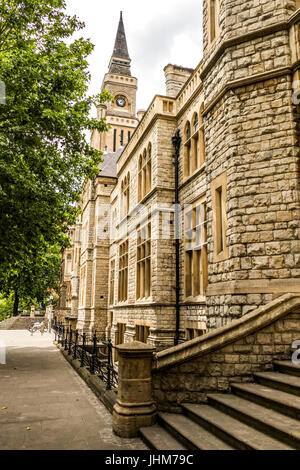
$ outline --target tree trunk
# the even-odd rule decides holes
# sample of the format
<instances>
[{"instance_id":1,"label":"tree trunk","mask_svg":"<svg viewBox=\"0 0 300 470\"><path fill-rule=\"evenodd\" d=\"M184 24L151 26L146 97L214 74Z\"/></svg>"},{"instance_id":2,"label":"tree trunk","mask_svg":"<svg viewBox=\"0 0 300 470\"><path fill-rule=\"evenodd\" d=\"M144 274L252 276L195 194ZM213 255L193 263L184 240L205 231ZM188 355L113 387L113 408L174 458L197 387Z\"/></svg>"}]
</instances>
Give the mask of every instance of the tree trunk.
<instances>
[{"instance_id":1,"label":"tree trunk","mask_svg":"<svg viewBox=\"0 0 300 470\"><path fill-rule=\"evenodd\" d=\"M19 303L19 298L18 293L15 289L15 295L13 311L13 316L17 316L18 315Z\"/></svg>"}]
</instances>

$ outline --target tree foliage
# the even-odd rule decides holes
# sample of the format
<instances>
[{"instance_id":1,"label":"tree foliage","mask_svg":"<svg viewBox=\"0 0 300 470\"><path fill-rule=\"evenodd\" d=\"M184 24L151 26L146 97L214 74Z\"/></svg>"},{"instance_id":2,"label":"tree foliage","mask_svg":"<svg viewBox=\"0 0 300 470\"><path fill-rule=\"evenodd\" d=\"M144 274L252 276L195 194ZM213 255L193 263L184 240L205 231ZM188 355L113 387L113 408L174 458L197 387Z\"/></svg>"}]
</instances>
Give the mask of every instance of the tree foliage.
<instances>
[{"instance_id":1,"label":"tree foliage","mask_svg":"<svg viewBox=\"0 0 300 470\"><path fill-rule=\"evenodd\" d=\"M72 40L71 36L85 25L75 17L65 14L65 0L0 0L0 80L6 85L6 103L0 105L0 271L9 278L18 272L20 278L28 279L25 269L32 274L35 257L47 256L47 250L57 244L61 246L66 244L68 226L73 223L77 215L76 203L79 199L83 181L87 178L93 178L99 171L101 153L90 146L86 140L86 131L96 129L101 132L107 129L104 121L90 118L91 106L111 99L107 92L90 98L87 93L90 76L88 70L88 57L94 47L88 39Z\"/></svg>"}]
</instances>

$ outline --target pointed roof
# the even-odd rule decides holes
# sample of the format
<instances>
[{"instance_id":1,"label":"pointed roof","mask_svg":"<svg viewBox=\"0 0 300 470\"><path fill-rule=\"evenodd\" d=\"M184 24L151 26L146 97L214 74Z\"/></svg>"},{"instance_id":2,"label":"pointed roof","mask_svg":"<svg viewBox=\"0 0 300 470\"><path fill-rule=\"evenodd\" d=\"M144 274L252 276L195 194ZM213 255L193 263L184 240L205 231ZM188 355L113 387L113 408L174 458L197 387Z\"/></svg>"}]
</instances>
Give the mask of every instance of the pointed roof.
<instances>
[{"instance_id":1,"label":"pointed roof","mask_svg":"<svg viewBox=\"0 0 300 470\"><path fill-rule=\"evenodd\" d=\"M114 49L113 53L113 57L121 58L125 59L130 60L129 54L128 51L127 43L123 19L122 10L120 13L120 18L116 37Z\"/></svg>"},{"instance_id":2,"label":"pointed roof","mask_svg":"<svg viewBox=\"0 0 300 470\"><path fill-rule=\"evenodd\" d=\"M109 68L109 73L116 73L122 75L131 75L130 70L130 66L131 60L129 56L126 37L123 19L122 10L120 13L120 18L116 38L113 53L110 61Z\"/></svg>"}]
</instances>

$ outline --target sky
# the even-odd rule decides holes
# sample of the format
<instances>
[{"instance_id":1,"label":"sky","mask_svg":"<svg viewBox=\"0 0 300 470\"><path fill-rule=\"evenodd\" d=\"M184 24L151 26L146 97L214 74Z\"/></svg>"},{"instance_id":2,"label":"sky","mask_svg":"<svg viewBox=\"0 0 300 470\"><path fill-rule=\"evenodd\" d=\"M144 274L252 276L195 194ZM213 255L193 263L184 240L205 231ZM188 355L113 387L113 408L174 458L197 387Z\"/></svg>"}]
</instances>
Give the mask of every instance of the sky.
<instances>
[{"instance_id":1,"label":"sky","mask_svg":"<svg viewBox=\"0 0 300 470\"><path fill-rule=\"evenodd\" d=\"M132 60L131 67L132 75L138 78L137 109L147 109L155 94L165 94L165 82L163 68L169 63L195 68L202 58L202 0L111 0L107 1L95 0L67 0L67 13L78 16L80 20L85 22L85 29L80 32L80 36L91 39L95 47L89 61L90 65L91 81L89 90L90 94L99 93L104 75L108 70L108 66L113 50L121 9L123 12L123 17L129 53Z\"/></svg>"}]
</instances>

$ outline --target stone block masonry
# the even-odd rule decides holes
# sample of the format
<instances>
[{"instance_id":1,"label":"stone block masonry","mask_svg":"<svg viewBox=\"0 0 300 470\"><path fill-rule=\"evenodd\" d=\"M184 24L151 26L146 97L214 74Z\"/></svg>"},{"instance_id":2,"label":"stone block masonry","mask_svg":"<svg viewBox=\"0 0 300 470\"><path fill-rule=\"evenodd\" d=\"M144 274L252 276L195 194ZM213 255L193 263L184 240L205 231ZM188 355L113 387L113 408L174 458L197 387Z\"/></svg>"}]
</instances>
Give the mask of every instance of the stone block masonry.
<instances>
[{"instance_id":1,"label":"stone block masonry","mask_svg":"<svg viewBox=\"0 0 300 470\"><path fill-rule=\"evenodd\" d=\"M212 392L228 392L232 382L252 382L253 373L273 369L272 360L291 360L292 352L291 348L293 342L300 339L300 297L295 295L287 294L280 298L260 308L238 320L203 337L193 340L188 348L187 344L156 355L156 365L153 370L154 395L159 410L180 411L180 403L198 403L205 402L207 393Z\"/></svg>"}]
</instances>

